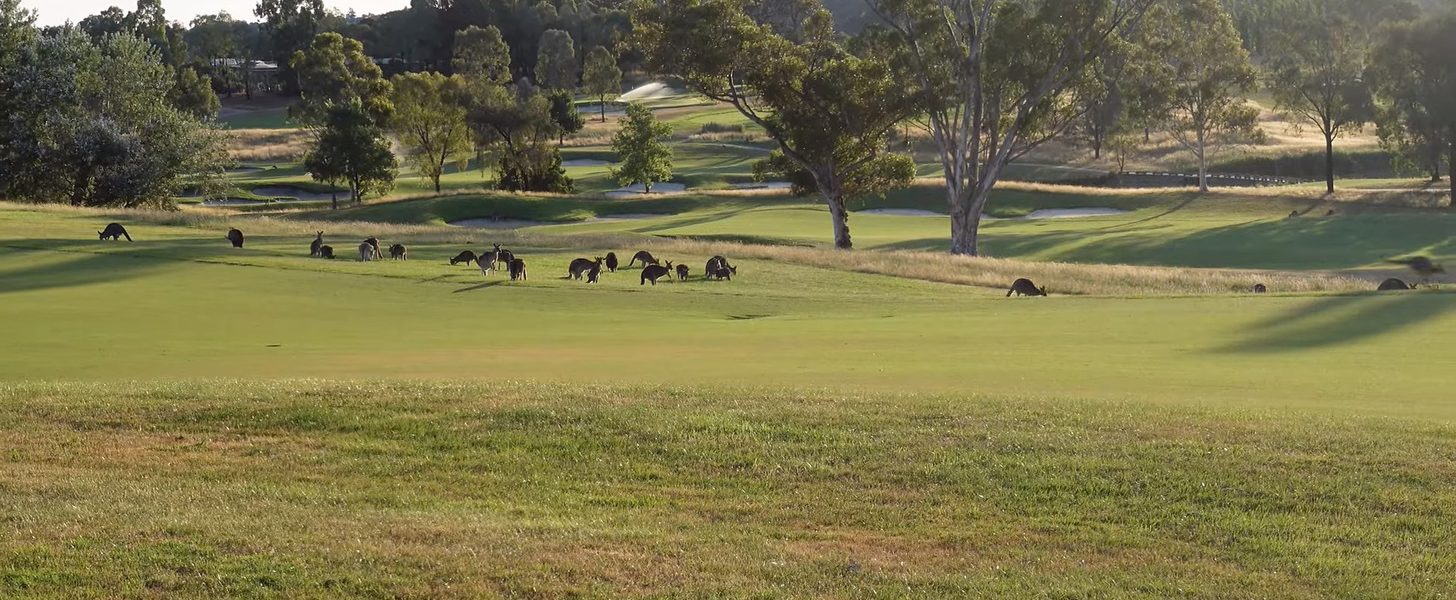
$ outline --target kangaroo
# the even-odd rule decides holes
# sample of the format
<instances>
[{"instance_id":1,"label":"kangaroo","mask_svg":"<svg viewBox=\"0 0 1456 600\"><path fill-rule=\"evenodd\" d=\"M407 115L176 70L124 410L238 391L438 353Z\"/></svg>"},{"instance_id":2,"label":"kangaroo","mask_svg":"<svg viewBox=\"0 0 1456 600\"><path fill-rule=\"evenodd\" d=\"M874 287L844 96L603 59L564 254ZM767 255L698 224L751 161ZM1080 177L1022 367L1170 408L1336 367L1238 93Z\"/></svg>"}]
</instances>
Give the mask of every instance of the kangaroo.
<instances>
[{"instance_id":1,"label":"kangaroo","mask_svg":"<svg viewBox=\"0 0 1456 600\"><path fill-rule=\"evenodd\" d=\"M358 246L359 260L367 262L375 259L375 248L366 241L362 243Z\"/></svg>"},{"instance_id":2,"label":"kangaroo","mask_svg":"<svg viewBox=\"0 0 1456 600\"><path fill-rule=\"evenodd\" d=\"M511 251L504 249L500 249L498 259L499 263L505 265L508 271L511 262L516 259L514 255Z\"/></svg>"},{"instance_id":3,"label":"kangaroo","mask_svg":"<svg viewBox=\"0 0 1456 600\"><path fill-rule=\"evenodd\" d=\"M729 265L726 258L720 255L709 259L705 266L705 277L715 277L720 270L726 269L732 274L736 274L736 266ZM724 279L727 277L719 277L719 279Z\"/></svg>"},{"instance_id":4,"label":"kangaroo","mask_svg":"<svg viewBox=\"0 0 1456 600\"><path fill-rule=\"evenodd\" d=\"M407 253L407 248L401 244L395 244L390 247L390 254L392 259L397 260L408 260Z\"/></svg>"},{"instance_id":5,"label":"kangaroo","mask_svg":"<svg viewBox=\"0 0 1456 600\"><path fill-rule=\"evenodd\" d=\"M665 265L651 264L644 266L641 275L641 279L639 285L644 285L649 281L655 286L657 280L662 277L667 276L673 271L672 263L669 260Z\"/></svg>"},{"instance_id":6,"label":"kangaroo","mask_svg":"<svg viewBox=\"0 0 1456 600\"><path fill-rule=\"evenodd\" d=\"M686 264L680 264L676 266L676 273L678 277L679 281L686 281L689 275L690 269Z\"/></svg>"},{"instance_id":7,"label":"kangaroo","mask_svg":"<svg viewBox=\"0 0 1456 600\"><path fill-rule=\"evenodd\" d=\"M370 245L372 250L372 259L377 260L384 258L380 249L380 243L378 239L374 237L370 237L365 240L364 243Z\"/></svg>"},{"instance_id":8,"label":"kangaroo","mask_svg":"<svg viewBox=\"0 0 1456 600\"><path fill-rule=\"evenodd\" d=\"M1416 289L1414 285L1408 284L1402 280L1395 278L1390 278L1381 283L1378 287L1378 291L1394 291L1411 290Z\"/></svg>"},{"instance_id":9,"label":"kangaroo","mask_svg":"<svg viewBox=\"0 0 1456 600\"><path fill-rule=\"evenodd\" d=\"M594 267L602 263L603 259L599 258L594 260L585 258L577 258L570 263L568 277L575 280L580 280L582 275Z\"/></svg>"},{"instance_id":10,"label":"kangaroo","mask_svg":"<svg viewBox=\"0 0 1456 600\"><path fill-rule=\"evenodd\" d=\"M321 257L321 250L324 246L323 231L318 231L316 239L311 243L310 250L310 257Z\"/></svg>"},{"instance_id":11,"label":"kangaroo","mask_svg":"<svg viewBox=\"0 0 1456 600\"><path fill-rule=\"evenodd\" d=\"M654 258L650 252L644 250L637 252L627 266L630 267L639 260L643 262L644 266L651 265L661 265L658 259Z\"/></svg>"},{"instance_id":12,"label":"kangaroo","mask_svg":"<svg viewBox=\"0 0 1456 600\"><path fill-rule=\"evenodd\" d=\"M335 259L334 251L332 247L327 245L320 245L318 256L321 258L332 260Z\"/></svg>"},{"instance_id":13,"label":"kangaroo","mask_svg":"<svg viewBox=\"0 0 1456 600\"><path fill-rule=\"evenodd\" d=\"M610 272L615 272L619 264L618 258L614 252L608 252L605 258L605 264Z\"/></svg>"},{"instance_id":14,"label":"kangaroo","mask_svg":"<svg viewBox=\"0 0 1456 600\"><path fill-rule=\"evenodd\" d=\"M715 278L718 280L727 280L731 281L731 277L735 270L735 269L720 267L714 271L705 275L707 277Z\"/></svg>"},{"instance_id":15,"label":"kangaroo","mask_svg":"<svg viewBox=\"0 0 1456 600\"><path fill-rule=\"evenodd\" d=\"M1010 297L1014 294L1021 296L1047 296L1046 287L1039 288L1029 279L1022 278L1015 281L1006 296Z\"/></svg>"},{"instance_id":16,"label":"kangaroo","mask_svg":"<svg viewBox=\"0 0 1456 600\"><path fill-rule=\"evenodd\" d=\"M234 248L243 248L244 244L244 234L239 230L235 228L229 230L226 237L231 243Z\"/></svg>"},{"instance_id":17,"label":"kangaroo","mask_svg":"<svg viewBox=\"0 0 1456 600\"><path fill-rule=\"evenodd\" d=\"M1258 294L1262 294L1267 293L1267 285L1260 283L1253 286L1253 293Z\"/></svg>"},{"instance_id":18,"label":"kangaroo","mask_svg":"<svg viewBox=\"0 0 1456 600\"><path fill-rule=\"evenodd\" d=\"M495 244L492 251L482 254L477 257L477 264L484 275L488 275L495 270L500 257L501 250L499 244Z\"/></svg>"},{"instance_id":19,"label":"kangaroo","mask_svg":"<svg viewBox=\"0 0 1456 600\"><path fill-rule=\"evenodd\" d=\"M592 268L587 273L587 284L594 284L599 282L599 277L601 273L602 265L602 260L594 261Z\"/></svg>"},{"instance_id":20,"label":"kangaroo","mask_svg":"<svg viewBox=\"0 0 1456 600\"><path fill-rule=\"evenodd\" d=\"M1300 214L1298 210L1295 210L1290 213L1291 214L1287 217L1291 219L1297 218L1301 215Z\"/></svg>"},{"instance_id":21,"label":"kangaroo","mask_svg":"<svg viewBox=\"0 0 1456 600\"><path fill-rule=\"evenodd\" d=\"M510 261L509 266L509 271L511 280L514 281L518 279L523 281L527 279L527 273L525 261L523 259L515 258Z\"/></svg>"},{"instance_id":22,"label":"kangaroo","mask_svg":"<svg viewBox=\"0 0 1456 600\"><path fill-rule=\"evenodd\" d=\"M465 250L450 260L451 266L455 266L462 262L468 265L476 261L476 255L471 250Z\"/></svg>"},{"instance_id":23,"label":"kangaroo","mask_svg":"<svg viewBox=\"0 0 1456 600\"><path fill-rule=\"evenodd\" d=\"M114 241L124 237L129 241L133 241L126 229L121 225L117 223L109 223L103 230L98 233L100 240L110 240Z\"/></svg>"}]
</instances>

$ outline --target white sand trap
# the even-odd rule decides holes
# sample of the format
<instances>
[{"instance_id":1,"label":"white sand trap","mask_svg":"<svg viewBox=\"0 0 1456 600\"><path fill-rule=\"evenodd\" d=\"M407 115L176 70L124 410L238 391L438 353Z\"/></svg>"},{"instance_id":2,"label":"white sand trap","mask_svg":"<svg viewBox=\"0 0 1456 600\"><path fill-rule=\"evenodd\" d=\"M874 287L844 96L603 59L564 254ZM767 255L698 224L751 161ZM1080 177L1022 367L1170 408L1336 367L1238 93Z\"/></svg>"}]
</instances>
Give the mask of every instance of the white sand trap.
<instances>
[{"instance_id":1,"label":"white sand trap","mask_svg":"<svg viewBox=\"0 0 1456 600\"><path fill-rule=\"evenodd\" d=\"M591 221L596 222L605 222L624 221L648 219L670 216L666 214L638 213L625 213L619 214L604 215L593 218Z\"/></svg>"},{"instance_id":2,"label":"white sand trap","mask_svg":"<svg viewBox=\"0 0 1456 600\"><path fill-rule=\"evenodd\" d=\"M891 216L904 217L944 217L948 215L927 210L915 209L906 209L887 208L883 209L873 209L858 211L858 214L867 215Z\"/></svg>"},{"instance_id":3,"label":"white sand trap","mask_svg":"<svg viewBox=\"0 0 1456 600\"><path fill-rule=\"evenodd\" d=\"M746 183L732 184L731 189L738 190L784 190L791 189L792 184L788 182L776 181L768 182Z\"/></svg>"},{"instance_id":4,"label":"white sand trap","mask_svg":"<svg viewBox=\"0 0 1456 600\"><path fill-rule=\"evenodd\" d=\"M312 201L331 200L336 196L332 193L321 193L308 191L300 188L285 186L264 186L251 189L252 193L259 196L277 198L293 198L299 201ZM337 198L342 201L352 199L352 194L345 190L337 193Z\"/></svg>"},{"instance_id":5,"label":"white sand trap","mask_svg":"<svg viewBox=\"0 0 1456 600\"><path fill-rule=\"evenodd\" d=\"M1035 211L1024 217L1029 220L1057 219L1066 218L1079 218L1122 215L1130 211L1108 208L1076 208L1074 209L1045 209Z\"/></svg>"},{"instance_id":6,"label":"white sand trap","mask_svg":"<svg viewBox=\"0 0 1456 600\"><path fill-rule=\"evenodd\" d=\"M609 166L614 163L608 161L589 159L575 159L561 162L563 167L598 167Z\"/></svg>"},{"instance_id":7,"label":"white sand trap","mask_svg":"<svg viewBox=\"0 0 1456 600\"><path fill-rule=\"evenodd\" d=\"M458 227L484 229L516 229L546 225L551 224L545 222L515 219L500 219L479 218L475 219L467 219L449 222L449 225Z\"/></svg>"},{"instance_id":8,"label":"white sand trap","mask_svg":"<svg viewBox=\"0 0 1456 600\"><path fill-rule=\"evenodd\" d=\"M676 95L680 95L680 92L662 82L653 82L638 87L623 94L617 99L621 102L631 102L661 98Z\"/></svg>"},{"instance_id":9,"label":"white sand trap","mask_svg":"<svg viewBox=\"0 0 1456 600\"><path fill-rule=\"evenodd\" d=\"M235 198L219 198L206 200L200 203L201 206L257 206L269 204L268 202L258 200Z\"/></svg>"},{"instance_id":10,"label":"white sand trap","mask_svg":"<svg viewBox=\"0 0 1456 600\"><path fill-rule=\"evenodd\" d=\"M646 194L645 187L641 184L634 184L613 191L607 192L607 196L615 197L634 196L642 195ZM652 189L652 194L665 193L680 193L686 191L686 184L661 182L653 184Z\"/></svg>"}]
</instances>

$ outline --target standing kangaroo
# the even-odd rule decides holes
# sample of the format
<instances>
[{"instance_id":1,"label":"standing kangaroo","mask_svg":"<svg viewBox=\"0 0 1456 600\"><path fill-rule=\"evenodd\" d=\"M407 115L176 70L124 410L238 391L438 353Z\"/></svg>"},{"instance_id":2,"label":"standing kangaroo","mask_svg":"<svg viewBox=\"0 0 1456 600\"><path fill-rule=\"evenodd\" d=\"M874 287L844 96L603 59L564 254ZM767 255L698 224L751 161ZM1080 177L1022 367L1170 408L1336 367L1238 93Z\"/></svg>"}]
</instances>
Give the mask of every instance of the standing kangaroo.
<instances>
[{"instance_id":1,"label":"standing kangaroo","mask_svg":"<svg viewBox=\"0 0 1456 600\"><path fill-rule=\"evenodd\" d=\"M615 272L619 264L618 258L614 252L608 252L605 258L605 264L610 272Z\"/></svg>"},{"instance_id":2,"label":"standing kangaroo","mask_svg":"<svg viewBox=\"0 0 1456 600\"><path fill-rule=\"evenodd\" d=\"M495 271L497 263L499 260L501 251L499 244L495 244L492 251L479 255L477 259L477 263L483 275L489 276L491 272Z\"/></svg>"},{"instance_id":3,"label":"standing kangaroo","mask_svg":"<svg viewBox=\"0 0 1456 600\"><path fill-rule=\"evenodd\" d=\"M662 277L667 276L673 271L672 263L669 261L664 265L650 264L645 266L641 273L641 279L639 285L644 285L650 281L655 286L657 280Z\"/></svg>"},{"instance_id":4,"label":"standing kangaroo","mask_svg":"<svg viewBox=\"0 0 1456 600\"><path fill-rule=\"evenodd\" d=\"M594 261L592 268L587 273L587 284L593 284L598 283L602 267L602 260Z\"/></svg>"},{"instance_id":5,"label":"standing kangaroo","mask_svg":"<svg viewBox=\"0 0 1456 600\"><path fill-rule=\"evenodd\" d=\"M114 241L124 237L129 241L133 241L126 229L121 225L117 223L109 223L103 230L98 233L100 240L110 240Z\"/></svg>"},{"instance_id":6,"label":"standing kangaroo","mask_svg":"<svg viewBox=\"0 0 1456 600\"><path fill-rule=\"evenodd\" d=\"M637 252L627 266L630 267L639 260L643 262L644 266L651 265L659 265L660 263L658 259L654 258L650 252L644 250Z\"/></svg>"},{"instance_id":7,"label":"standing kangaroo","mask_svg":"<svg viewBox=\"0 0 1456 600\"><path fill-rule=\"evenodd\" d=\"M380 249L380 243L378 239L374 237L370 237L365 240L364 243L370 245L372 252L372 259L377 260L382 259L383 255Z\"/></svg>"},{"instance_id":8,"label":"standing kangaroo","mask_svg":"<svg viewBox=\"0 0 1456 600\"><path fill-rule=\"evenodd\" d=\"M737 274L736 266L729 265L726 258L720 255L709 259L705 266L705 277L715 277L721 271L726 270L732 274ZM729 277L723 276L719 276L718 279L732 279Z\"/></svg>"},{"instance_id":9,"label":"standing kangaroo","mask_svg":"<svg viewBox=\"0 0 1456 600\"><path fill-rule=\"evenodd\" d=\"M676 266L676 273L678 277L679 281L686 281L688 278L690 270L686 264L680 264Z\"/></svg>"},{"instance_id":10,"label":"standing kangaroo","mask_svg":"<svg viewBox=\"0 0 1456 600\"><path fill-rule=\"evenodd\" d=\"M514 281L519 279L523 281L527 279L527 273L525 261L523 259L513 258L509 264L509 271L511 280Z\"/></svg>"},{"instance_id":11,"label":"standing kangaroo","mask_svg":"<svg viewBox=\"0 0 1456 600\"><path fill-rule=\"evenodd\" d=\"M583 274L595 267L599 266L604 261L600 257L594 260L585 258L577 258L570 263L568 277L574 280L580 280Z\"/></svg>"},{"instance_id":12,"label":"standing kangaroo","mask_svg":"<svg viewBox=\"0 0 1456 600\"><path fill-rule=\"evenodd\" d=\"M362 243L358 246L359 260L366 262L371 261L375 259L375 250L374 246L366 241Z\"/></svg>"},{"instance_id":13,"label":"standing kangaroo","mask_svg":"<svg viewBox=\"0 0 1456 600\"><path fill-rule=\"evenodd\" d=\"M1048 294L1045 287L1039 288L1030 280L1025 278L1015 280L1006 297L1010 297L1014 294L1021 296L1047 296Z\"/></svg>"},{"instance_id":14,"label":"standing kangaroo","mask_svg":"<svg viewBox=\"0 0 1456 600\"><path fill-rule=\"evenodd\" d=\"M715 278L720 281L725 280L731 281L734 270L729 268L719 267L714 271L705 275L705 278Z\"/></svg>"},{"instance_id":15,"label":"standing kangaroo","mask_svg":"<svg viewBox=\"0 0 1456 600\"><path fill-rule=\"evenodd\" d=\"M311 243L310 250L310 257L322 257L321 250L324 246L323 231L318 231L316 239Z\"/></svg>"},{"instance_id":16,"label":"standing kangaroo","mask_svg":"<svg viewBox=\"0 0 1456 600\"><path fill-rule=\"evenodd\" d=\"M243 248L245 239L243 233L239 230L235 228L229 230L226 237L231 243L234 248Z\"/></svg>"},{"instance_id":17,"label":"standing kangaroo","mask_svg":"<svg viewBox=\"0 0 1456 600\"><path fill-rule=\"evenodd\" d=\"M407 249L403 244L395 244L390 247L390 254L392 259L397 260L408 260Z\"/></svg>"},{"instance_id":18,"label":"standing kangaroo","mask_svg":"<svg viewBox=\"0 0 1456 600\"><path fill-rule=\"evenodd\" d=\"M1253 293L1258 294L1262 294L1267 293L1268 290L1266 284L1259 283L1254 285L1253 289Z\"/></svg>"}]
</instances>

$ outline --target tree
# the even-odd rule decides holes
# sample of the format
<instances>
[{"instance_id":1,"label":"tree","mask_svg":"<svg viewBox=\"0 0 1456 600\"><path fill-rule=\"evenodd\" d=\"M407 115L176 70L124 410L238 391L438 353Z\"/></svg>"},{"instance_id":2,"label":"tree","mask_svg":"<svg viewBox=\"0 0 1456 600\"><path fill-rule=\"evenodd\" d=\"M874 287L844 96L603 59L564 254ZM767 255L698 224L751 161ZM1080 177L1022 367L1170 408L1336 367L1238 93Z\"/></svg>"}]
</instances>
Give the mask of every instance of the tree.
<instances>
[{"instance_id":1,"label":"tree","mask_svg":"<svg viewBox=\"0 0 1456 600\"><path fill-rule=\"evenodd\" d=\"M803 41L797 43L752 20L736 0L671 0L662 3L642 2L634 10L634 34L649 70L678 78L696 92L731 105L766 132L778 145L775 155L755 169L759 175L775 173L788 177L799 194L818 192L829 210L837 248L853 248L848 223L847 199L910 183L915 173L911 159L886 152L889 134L899 123L919 110L918 96L909 93L893 74L882 38L860 40L861 57L840 44L827 11L818 8L798 31Z\"/></svg>"},{"instance_id":2,"label":"tree","mask_svg":"<svg viewBox=\"0 0 1456 600\"><path fill-rule=\"evenodd\" d=\"M1185 0L1174 5L1159 5L1144 25L1144 50L1161 59L1149 81L1156 90L1162 90L1162 104L1167 128L1178 143L1193 154L1198 166L1200 191L1208 192L1208 162L1213 152L1223 145L1254 136L1257 131L1257 110L1247 105L1243 95L1254 88L1257 75L1230 19L1217 0Z\"/></svg>"},{"instance_id":3,"label":"tree","mask_svg":"<svg viewBox=\"0 0 1456 600\"><path fill-rule=\"evenodd\" d=\"M636 103L627 106L625 118L620 119L621 127L613 137L612 143L613 151L619 156L619 165L611 170L611 175L620 185L643 184L646 193L650 193L653 183L669 180L672 175L672 151L662 140L672 133L671 126L658 121L649 109Z\"/></svg>"},{"instance_id":4,"label":"tree","mask_svg":"<svg viewBox=\"0 0 1456 600\"><path fill-rule=\"evenodd\" d=\"M988 200L1008 164L1043 143L1064 134L1081 119L1087 71L1099 59L1115 49L1126 34L1137 25L1154 0L868 0L873 11L886 24L903 54L895 68L915 85L928 103L925 113L943 171L951 217L951 253L978 255L979 226Z\"/></svg>"},{"instance_id":5,"label":"tree","mask_svg":"<svg viewBox=\"0 0 1456 600\"><path fill-rule=\"evenodd\" d=\"M535 69L535 81L543 87L553 90L569 90L576 88L577 78L577 65L573 40L568 32L555 29L544 31L541 37Z\"/></svg>"},{"instance_id":6,"label":"tree","mask_svg":"<svg viewBox=\"0 0 1456 600\"><path fill-rule=\"evenodd\" d=\"M1298 0L1287 5L1283 12L1281 34L1276 37L1272 57L1270 84L1278 107L1320 130L1325 142L1327 194L1335 191L1334 140L1351 131L1356 131L1373 117L1374 109L1371 92L1364 78L1367 52L1359 26L1354 20L1338 13L1332 6L1338 0Z\"/></svg>"},{"instance_id":7,"label":"tree","mask_svg":"<svg viewBox=\"0 0 1456 600\"><path fill-rule=\"evenodd\" d=\"M481 27L471 26L455 34L454 55L452 62L454 73L472 80L480 80L500 84L507 84L512 81L510 48L504 40L499 29L494 26Z\"/></svg>"},{"instance_id":8,"label":"tree","mask_svg":"<svg viewBox=\"0 0 1456 600\"><path fill-rule=\"evenodd\" d=\"M388 193L393 187L397 162L382 131L375 123L368 109L356 100L328 106L325 112L324 123L315 143L304 159L304 165L316 181L331 183L346 182L355 202L362 203L367 195ZM333 209L339 208L335 197Z\"/></svg>"},{"instance_id":9,"label":"tree","mask_svg":"<svg viewBox=\"0 0 1456 600\"><path fill-rule=\"evenodd\" d=\"M361 43L334 33L323 33L318 35L308 49L295 53L290 63L297 76L299 99L290 109L290 116L303 124L317 124L323 119L330 106L358 103L377 121L382 122L392 110L389 104L390 83L383 78L382 70L365 54Z\"/></svg>"},{"instance_id":10,"label":"tree","mask_svg":"<svg viewBox=\"0 0 1456 600\"><path fill-rule=\"evenodd\" d=\"M119 34L128 30L126 13L118 7L112 6L97 14L85 17L79 22L78 27L95 41L99 42L107 36Z\"/></svg>"},{"instance_id":11,"label":"tree","mask_svg":"<svg viewBox=\"0 0 1456 600\"><path fill-rule=\"evenodd\" d=\"M549 100L531 87L529 81L523 79L512 86L490 85L473 85L468 116L477 147L483 154L488 153L495 155L499 176L497 187L504 190L567 193L574 191L574 184L562 167L559 149L552 143L557 139L559 128L551 117Z\"/></svg>"},{"instance_id":12,"label":"tree","mask_svg":"<svg viewBox=\"0 0 1456 600\"><path fill-rule=\"evenodd\" d=\"M606 123L606 102L609 95L614 96L620 93L622 72L617 64L616 57L604 47L598 46L591 48L586 57L583 78L583 83L588 93L598 98L600 106L601 122Z\"/></svg>"},{"instance_id":13,"label":"tree","mask_svg":"<svg viewBox=\"0 0 1456 600\"><path fill-rule=\"evenodd\" d=\"M1372 63L1369 74L1384 105L1380 113L1382 137L1387 146L1424 165L1435 180L1439 177L1439 153L1445 149L1448 167L1456 170L1456 66L1450 58L1456 55L1456 15L1448 14L1437 18L1394 25L1384 29L1372 55ZM1451 176L1452 207L1456 209L1456 176Z\"/></svg>"},{"instance_id":14,"label":"tree","mask_svg":"<svg viewBox=\"0 0 1456 600\"><path fill-rule=\"evenodd\" d=\"M279 67L281 80L291 92L297 93L298 78L294 75L291 60L296 53L308 47L320 30L320 23L326 15L323 0L260 0L255 8L255 15L264 21L263 30L269 41L272 56Z\"/></svg>"},{"instance_id":15,"label":"tree","mask_svg":"<svg viewBox=\"0 0 1456 600\"><path fill-rule=\"evenodd\" d=\"M441 191L440 180L447 164L459 159L472 149L472 138L466 122L466 110L464 106L467 85L465 80L458 75L447 77L438 73L412 73L396 76L393 80L392 103L395 111L389 121L389 129L404 148L410 160L433 184L436 194Z\"/></svg>"},{"instance_id":16,"label":"tree","mask_svg":"<svg viewBox=\"0 0 1456 600\"><path fill-rule=\"evenodd\" d=\"M72 29L53 37L24 39L13 55L0 58L0 100L8 117L0 126L0 196L42 202L66 201L80 206L168 206L183 188L212 189L219 185L228 160L223 136L212 126L174 108L167 95L174 85L174 71L160 61L157 51L150 43L130 35L111 36L96 44L85 33ZM15 19L9 8L0 2L0 44L12 36L6 23Z\"/></svg>"},{"instance_id":17,"label":"tree","mask_svg":"<svg viewBox=\"0 0 1456 600\"><path fill-rule=\"evenodd\" d=\"M208 120L215 118L220 111L220 102L212 87L211 79L200 75L191 67L184 67L176 71L176 80L168 96L174 107L199 119Z\"/></svg>"},{"instance_id":18,"label":"tree","mask_svg":"<svg viewBox=\"0 0 1456 600\"><path fill-rule=\"evenodd\" d=\"M558 128L558 143L564 143L564 136L574 134L584 128L585 124L584 119L575 105L574 97L571 93L564 90L555 90L550 93L548 97L551 118Z\"/></svg>"}]
</instances>

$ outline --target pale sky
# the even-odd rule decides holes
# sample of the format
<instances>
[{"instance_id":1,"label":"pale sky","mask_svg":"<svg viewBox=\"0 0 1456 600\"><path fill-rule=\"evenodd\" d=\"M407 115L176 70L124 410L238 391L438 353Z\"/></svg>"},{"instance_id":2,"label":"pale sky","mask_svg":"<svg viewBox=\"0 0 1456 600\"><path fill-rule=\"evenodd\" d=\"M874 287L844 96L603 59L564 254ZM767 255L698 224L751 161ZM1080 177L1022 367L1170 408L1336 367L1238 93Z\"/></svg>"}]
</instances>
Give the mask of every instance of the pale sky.
<instances>
[{"instance_id":1,"label":"pale sky","mask_svg":"<svg viewBox=\"0 0 1456 600\"><path fill-rule=\"evenodd\" d=\"M78 22L87 16L98 13L111 6L117 6L127 13L135 8L136 0L21 0L21 6L37 11L38 25L58 25L67 21ZM257 0L217 0L209 1L187 0L163 0L162 4L168 20L185 24L200 14L213 14L224 11L241 20L256 20L253 13ZM382 13L409 7L409 0L325 0L324 4L330 8L345 12L352 8L360 15Z\"/></svg>"}]
</instances>

